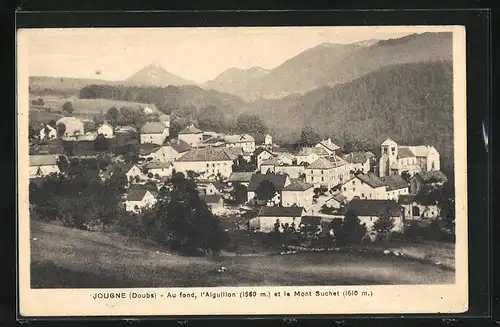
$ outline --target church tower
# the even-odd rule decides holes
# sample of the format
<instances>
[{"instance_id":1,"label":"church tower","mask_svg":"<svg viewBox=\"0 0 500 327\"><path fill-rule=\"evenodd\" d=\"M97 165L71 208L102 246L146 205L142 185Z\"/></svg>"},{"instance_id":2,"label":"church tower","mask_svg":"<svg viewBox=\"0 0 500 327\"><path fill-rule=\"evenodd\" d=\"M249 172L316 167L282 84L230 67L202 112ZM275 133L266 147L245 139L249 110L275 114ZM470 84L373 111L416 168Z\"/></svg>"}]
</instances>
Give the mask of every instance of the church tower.
<instances>
[{"instance_id":1,"label":"church tower","mask_svg":"<svg viewBox=\"0 0 500 327\"><path fill-rule=\"evenodd\" d=\"M397 163L398 148L398 144L388 137L381 145L381 155L379 163L379 176L382 177L391 175L391 166L395 163Z\"/></svg>"}]
</instances>

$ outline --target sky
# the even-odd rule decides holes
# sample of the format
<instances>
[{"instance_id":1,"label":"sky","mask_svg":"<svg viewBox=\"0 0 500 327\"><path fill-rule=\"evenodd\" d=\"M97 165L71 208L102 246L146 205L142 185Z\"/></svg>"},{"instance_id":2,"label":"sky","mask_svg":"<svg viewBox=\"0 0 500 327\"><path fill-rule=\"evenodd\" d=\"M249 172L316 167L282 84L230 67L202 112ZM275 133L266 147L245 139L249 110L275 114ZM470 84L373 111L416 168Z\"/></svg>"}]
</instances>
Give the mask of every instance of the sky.
<instances>
[{"instance_id":1,"label":"sky","mask_svg":"<svg viewBox=\"0 0 500 327\"><path fill-rule=\"evenodd\" d=\"M202 83L214 78L225 70L234 67L245 69L257 66L271 69L303 51L322 43L351 43L364 40L397 38L408 34L428 31L430 27L261 27L223 27L219 28L89 28L57 29L26 29L21 31L18 38L24 40L28 53L28 72L30 76L44 76L90 78L96 78L108 80L123 80L148 64L158 64L170 72L184 78L198 83Z\"/></svg>"}]
</instances>

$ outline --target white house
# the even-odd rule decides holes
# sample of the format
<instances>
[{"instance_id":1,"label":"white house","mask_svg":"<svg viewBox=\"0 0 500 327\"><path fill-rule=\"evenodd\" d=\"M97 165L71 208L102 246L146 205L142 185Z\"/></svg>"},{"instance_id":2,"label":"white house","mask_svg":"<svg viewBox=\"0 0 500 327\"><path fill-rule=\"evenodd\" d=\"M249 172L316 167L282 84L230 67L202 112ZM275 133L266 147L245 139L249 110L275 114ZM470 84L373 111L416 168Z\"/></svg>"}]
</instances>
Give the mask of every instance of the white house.
<instances>
[{"instance_id":1,"label":"white house","mask_svg":"<svg viewBox=\"0 0 500 327\"><path fill-rule=\"evenodd\" d=\"M126 163L119 163L109 167L99 175L103 181L108 179L112 176L116 174L125 174L126 178L129 183L133 183L135 180L139 180L143 178L143 174L140 168L134 164Z\"/></svg>"},{"instance_id":2,"label":"white house","mask_svg":"<svg viewBox=\"0 0 500 327\"><path fill-rule=\"evenodd\" d=\"M109 138L113 138L114 136L114 131L113 127L109 124L108 123L104 123L98 128L97 132L98 134L102 134L104 137Z\"/></svg>"},{"instance_id":3,"label":"white house","mask_svg":"<svg viewBox=\"0 0 500 327\"><path fill-rule=\"evenodd\" d=\"M325 157L328 156L328 152L321 147L303 147L295 154L296 160L297 158L297 163L306 163L310 164L312 163L321 157Z\"/></svg>"},{"instance_id":4,"label":"white house","mask_svg":"<svg viewBox=\"0 0 500 327\"><path fill-rule=\"evenodd\" d=\"M344 159L351 164L353 170L358 171L356 172L368 173L371 169L371 156L367 153L369 152L353 152L343 156Z\"/></svg>"},{"instance_id":5,"label":"white house","mask_svg":"<svg viewBox=\"0 0 500 327\"><path fill-rule=\"evenodd\" d=\"M140 143L150 143L155 144L162 145L169 134L169 131L162 122L146 122L142 127L140 131Z\"/></svg>"},{"instance_id":6,"label":"white house","mask_svg":"<svg viewBox=\"0 0 500 327\"><path fill-rule=\"evenodd\" d=\"M281 205L281 191L286 187L291 184L290 178L286 175L270 173L268 174L253 174L251 178L250 182L247 188L247 197L248 201L252 201L256 200L256 192L262 182L267 181L271 183L276 191L275 195L269 202L268 200L268 205Z\"/></svg>"},{"instance_id":7,"label":"white house","mask_svg":"<svg viewBox=\"0 0 500 327\"><path fill-rule=\"evenodd\" d=\"M399 196L409 194L409 184L399 175L393 175L391 176L386 176L380 178L382 182L386 185L386 192L387 196L386 199L398 201Z\"/></svg>"},{"instance_id":8,"label":"white house","mask_svg":"<svg viewBox=\"0 0 500 327\"><path fill-rule=\"evenodd\" d=\"M315 145L316 148L321 148L324 150L330 155L336 154L336 152L341 148L334 143L332 141L329 137L328 139L326 139L322 140Z\"/></svg>"},{"instance_id":9,"label":"white house","mask_svg":"<svg viewBox=\"0 0 500 327\"><path fill-rule=\"evenodd\" d=\"M226 209L225 210L224 205L223 198L219 195L217 194L213 195L215 194L210 195L206 194L207 195L200 195L200 199L202 199L207 205L211 210L214 215L221 215L225 213Z\"/></svg>"},{"instance_id":10,"label":"white house","mask_svg":"<svg viewBox=\"0 0 500 327\"><path fill-rule=\"evenodd\" d=\"M203 131L202 131L191 124L182 130L178 133L178 139L183 141L194 147L201 143L203 140Z\"/></svg>"},{"instance_id":11,"label":"white house","mask_svg":"<svg viewBox=\"0 0 500 327\"><path fill-rule=\"evenodd\" d=\"M318 159L308 166L306 168L306 181L312 184L316 187L325 187L330 188L338 185L349 179L351 175L351 165L343 159L335 155L328 157L323 157Z\"/></svg>"},{"instance_id":12,"label":"white house","mask_svg":"<svg viewBox=\"0 0 500 327\"><path fill-rule=\"evenodd\" d=\"M393 139L387 138L381 145L381 156L379 160L379 177L387 176L396 174L400 175L406 171L412 176L416 173L422 171L427 171L440 170L440 156L438 152L434 147L429 145L409 146L398 145Z\"/></svg>"},{"instance_id":13,"label":"white house","mask_svg":"<svg viewBox=\"0 0 500 327\"><path fill-rule=\"evenodd\" d=\"M173 163L175 171L186 173L188 171L193 171L199 174L201 179L215 179L218 174L224 178L228 178L232 172L233 161L237 158L238 154L234 149L229 148L208 147L204 148L194 148L184 154L175 161Z\"/></svg>"},{"instance_id":14,"label":"white house","mask_svg":"<svg viewBox=\"0 0 500 327\"><path fill-rule=\"evenodd\" d=\"M253 172L232 172L227 181L231 186L235 183L240 183L247 188L250 182L251 178L254 174Z\"/></svg>"},{"instance_id":15,"label":"white house","mask_svg":"<svg viewBox=\"0 0 500 327\"><path fill-rule=\"evenodd\" d=\"M242 134L240 135L227 135L223 138L226 147L241 147L245 153L251 153L255 151L255 139L250 135L246 134Z\"/></svg>"},{"instance_id":16,"label":"white house","mask_svg":"<svg viewBox=\"0 0 500 327\"><path fill-rule=\"evenodd\" d=\"M349 201L356 197L360 199L387 199L387 185L380 180L375 174L370 173L366 174L358 174L354 176L349 180L344 183L341 188L342 195L346 197L347 201Z\"/></svg>"},{"instance_id":17,"label":"white house","mask_svg":"<svg viewBox=\"0 0 500 327\"><path fill-rule=\"evenodd\" d=\"M254 151L253 155L255 159L256 165L257 163L257 167L259 170L262 163L262 162L266 160L274 157L274 154L267 150L267 149L260 147L259 147Z\"/></svg>"},{"instance_id":18,"label":"white house","mask_svg":"<svg viewBox=\"0 0 500 327\"><path fill-rule=\"evenodd\" d=\"M125 201L125 207L126 211L133 212L139 212L146 208L152 207L156 203L156 199L153 194L149 191L145 189L131 189L126 196Z\"/></svg>"},{"instance_id":19,"label":"white house","mask_svg":"<svg viewBox=\"0 0 500 327\"><path fill-rule=\"evenodd\" d=\"M416 199L414 195L401 195L398 202L402 206L403 206L405 214L405 218L411 220L434 219L439 218L441 214L439 206L436 204L425 204L419 203Z\"/></svg>"},{"instance_id":20,"label":"white house","mask_svg":"<svg viewBox=\"0 0 500 327\"><path fill-rule=\"evenodd\" d=\"M357 199L352 199L347 206L347 211L357 216L360 220L367 228L368 233L372 231L374 223L378 220L381 215L388 214L393 221L394 225L392 231L400 232L404 232L404 222L405 220L403 207L398 204L394 201L390 200Z\"/></svg>"},{"instance_id":21,"label":"white house","mask_svg":"<svg viewBox=\"0 0 500 327\"><path fill-rule=\"evenodd\" d=\"M29 178L35 178L42 177L48 175L52 173L59 173L60 171L57 164L58 160L58 156L50 154L48 155L29 155Z\"/></svg>"},{"instance_id":22,"label":"white house","mask_svg":"<svg viewBox=\"0 0 500 327\"><path fill-rule=\"evenodd\" d=\"M171 141L166 145L161 146L152 156L154 161L169 162L174 161L187 152L193 148L190 145L182 140L177 139Z\"/></svg>"},{"instance_id":23,"label":"white house","mask_svg":"<svg viewBox=\"0 0 500 327\"><path fill-rule=\"evenodd\" d=\"M277 173L282 174L286 174L292 178L298 178L304 175L305 174L306 166L302 165L295 165L282 164L278 165L274 165L274 172Z\"/></svg>"},{"instance_id":24,"label":"white house","mask_svg":"<svg viewBox=\"0 0 500 327\"><path fill-rule=\"evenodd\" d=\"M340 193L338 193L334 195L329 199L325 202L325 205L330 208L339 209L345 206L347 203L348 202L346 197L342 194Z\"/></svg>"},{"instance_id":25,"label":"white house","mask_svg":"<svg viewBox=\"0 0 500 327\"><path fill-rule=\"evenodd\" d=\"M282 205L286 207L295 206L302 207L308 210L312 207L313 203L313 198L314 194L313 189L313 185L309 183L304 182L299 179L290 179L290 184L282 189L281 194L282 201Z\"/></svg>"},{"instance_id":26,"label":"white house","mask_svg":"<svg viewBox=\"0 0 500 327\"><path fill-rule=\"evenodd\" d=\"M64 132L63 134L58 136L66 136L66 137L70 136L81 135L85 133L84 122L81 120L77 118L73 117L63 117L56 122L56 128L57 130L59 125L64 125L64 129L63 127Z\"/></svg>"},{"instance_id":27,"label":"white house","mask_svg":"<svg viewBox=\"0 0 500 327\"><path fill-rule=\"evenodd\" d=\"M57 137L57 130L53 127L49 125L47 125L41 129L39 133L40 137L39 139L42 140L49 140L56 139Z\"/></svg>"},{"instance_id":28,"label":"white house","mask_svg":"<svg viewBox=\"0 0 500 327\"><path fill-rule=\"evenodd\" d=\"M256 218L254 218L249 221L249 225L252 230L264 233L269 233L274 231L276 226L281 233L284 229L285 225L291 226L293 225L298 230L301 222L301 218L304 212L304 209L300 207L276 207L262 206Z\"/></svg>"},{"instance_id":29,"label":"white house","mask_svg":"<svg viewBox=\"0 0 500 327\"><path fill-rule=\"evenodd\" d=\"M172 171L173 165L169 162L150 161L152 162L150 162L146 163L144 167L146 168L148 172L147 175L151 174L150 173L154 176L163 177L171 176L172 175Z\"/></svg>"}]
</instances>

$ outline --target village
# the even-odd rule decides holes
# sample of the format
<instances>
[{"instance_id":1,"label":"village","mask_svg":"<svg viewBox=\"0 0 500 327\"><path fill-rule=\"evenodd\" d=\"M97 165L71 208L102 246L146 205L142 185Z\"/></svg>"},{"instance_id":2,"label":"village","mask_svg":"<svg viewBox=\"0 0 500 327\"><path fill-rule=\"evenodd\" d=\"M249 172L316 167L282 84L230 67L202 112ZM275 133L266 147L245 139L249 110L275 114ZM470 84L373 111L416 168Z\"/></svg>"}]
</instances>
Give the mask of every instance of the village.
<instances>
[{"instance_id":1,"label":"village","mask_svg":"<svg viewBox=\"0 0 500 327\"><path fill-rule=\"evenodd\" d=\"M424 200L421 192L440 189L449 179L440 170L440 154L433 145L402 145L389 138L380 143L379 156L371 151L344 152L330 137L293 150L276 144L270 134L228 134L200 129L191 123L172 137L170 117L152 106L144 106L142 113L149 119L138 129L128 125L120 126L104 121L97 126L91 122L69 115L49 124L42 126L30 140L29 176L31 182L36 183L53 174L61 174L61 160L106 158L107 164L97 170L98 176L104 182L115 174L124 174L127 179L126 191L122 199L123 208L128 212L139 214L157 204L159 191L174 173L182 173L195 181L200 197L227 230L245 230L252 233L289 232L316 235L326 232L331 221L344 218L347 213L355 215L366 228L365 239L376 240L380 230L374 226L383 213L391 220L389 231L402 234L412 222L427 223L442 219L441 207L437 200Z\"/></svg>"}]
</instances>

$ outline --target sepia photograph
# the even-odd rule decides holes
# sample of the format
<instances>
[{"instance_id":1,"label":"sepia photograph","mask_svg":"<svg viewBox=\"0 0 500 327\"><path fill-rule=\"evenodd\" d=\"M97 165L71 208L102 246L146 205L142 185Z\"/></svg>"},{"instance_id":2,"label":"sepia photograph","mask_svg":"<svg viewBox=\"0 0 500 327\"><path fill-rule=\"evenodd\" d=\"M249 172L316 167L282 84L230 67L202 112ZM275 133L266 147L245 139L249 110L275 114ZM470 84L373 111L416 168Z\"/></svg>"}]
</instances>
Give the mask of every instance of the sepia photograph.
<instances>
[{"instance_id":1,"label":"sepia photograph","mask_svg":"<svg viewBox=\"0 0 500 327\"><path fill-rule=\"evenodd\" d=\"M377 313L392 286L396 303L414 295L417 302L440 300L435 310L467 310L467 225L465 122L465 29L455 26L324 27L121 28L69 28L25 29L18 31L19 221L20 288L26 290L26 307L37 307L27 292L59 292L39 306L71 305L69 299L83 293L81 301L129 301L103 305L101 315L122 305L133 306L139 299L172 301L181 307L190 300L239 301L238 307L226 310L236 313L272 309L271 302L285 296L293 298L277 312L299 311L302 301L311 301L304 309L319 313L349 313L360 305L367 305L364 311ZM344 309L327 307L324 301L352 297L361 302L347 302ZM212 303L203 313L220 313ZM74 314L93 314L82 308ZM150 312L161 313L163 303ZM320 302L318 310L309 308Z\"/></svg>"}]
</instances>

